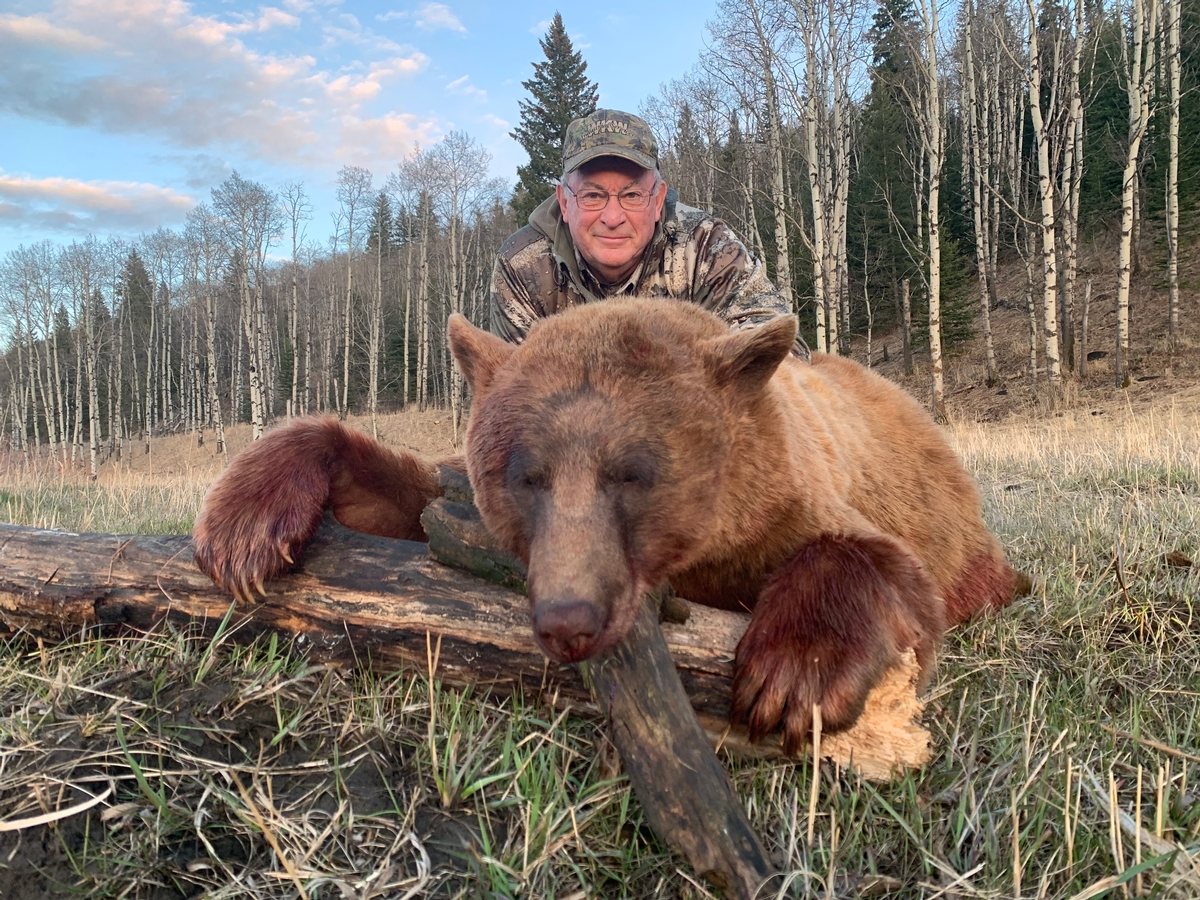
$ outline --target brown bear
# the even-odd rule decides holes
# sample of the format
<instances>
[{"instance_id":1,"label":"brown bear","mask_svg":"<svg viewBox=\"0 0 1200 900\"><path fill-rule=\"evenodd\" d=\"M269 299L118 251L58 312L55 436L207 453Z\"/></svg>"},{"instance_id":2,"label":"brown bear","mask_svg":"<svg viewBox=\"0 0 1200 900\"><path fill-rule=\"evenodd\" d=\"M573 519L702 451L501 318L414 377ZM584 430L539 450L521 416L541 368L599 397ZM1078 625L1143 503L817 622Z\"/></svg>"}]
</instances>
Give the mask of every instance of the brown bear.
<instances>
[{"instance_id":1,"label":"brown bear","mask_svg":"<svg viewBox=\"0 0 1200 900\"><path fill-rule=\"evenodd\" d=\"M846 728L858 718L869 690L905 648L913 647L926 674L944 630L982 609L1009 604L1019 581L983 521L976 487L929 416L902 390L848 359L817 354L809 365L790 355L797 324L787 317L737 332L691 303L633 298L578 307L537 323L518 347L451 317L450 347L474 394L464 460L484 522L497 538L527 563L534 632L547 655L562 663L595 656L622 639L647 591L669 583L679 595L704 605L751 611L751 622L737 649L732 715L747 722L755 739L782 724L786 749L792 753L805 741L818 702L826 731ZM421 540L420 511L438 492L434 466L324 418L300 420L273 431L238 457L208 493L194 529L196 561L217 582L243 598L291 565L328 507L345 526L376 534Z\"/></svg>"}]
</instances>

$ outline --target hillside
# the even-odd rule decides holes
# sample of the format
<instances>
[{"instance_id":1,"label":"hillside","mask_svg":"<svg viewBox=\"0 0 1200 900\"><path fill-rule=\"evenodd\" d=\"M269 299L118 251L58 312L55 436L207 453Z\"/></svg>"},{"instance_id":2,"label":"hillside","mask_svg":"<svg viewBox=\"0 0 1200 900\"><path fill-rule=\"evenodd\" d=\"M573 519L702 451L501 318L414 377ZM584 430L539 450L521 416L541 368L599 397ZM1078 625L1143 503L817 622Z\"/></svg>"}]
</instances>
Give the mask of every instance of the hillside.
<instances>
[{"instance_id":1,"label":"hillside","mask_svg":"<svg viewBox=\"0 0 1200 900\"><path fill-rule=\"evenodd\" d=\"M1189 409L1200 409L1200 328L1197 312L1200 260L1186 248L1181 249L1180 289L1180 340L1177 352L1171 355L1167 340L1167 288L1162 254L1144 253L1143 271L1133 277L1130 302L1131 338L1130 365L1131 383L1126 389L1115 388L1112 365L1116 336L1116 235L1104 233L1082 249L1075 314L1077 333L1085 281L1093 279L1087 348L1076 350L1077 362L1088 352L1092 355L1083 378L1076 372L1065 378L1064 397L1052 414L1084 410L1100 415L1117 407L1138 409L1170 402ZM1039 390L1035 391L1029 379L1029 319L1025 296L1025 271L1018 259L1000 267L997 308L992 311L993 340L1002 384L987 386L984 343L980 333L946 362L945 383L950 420L1000 422L1012 417L1039 417L1048 413L1043 352L1039 341ZM899 331L874 337L873 355L877 372L905 385L918 398L927 402L931 391L927 357L917 359L915 374L905 378L900 357ZM860 337L853 345L854 357L865 364L865 340ZM882 362L883 346L888 345L890 361Z\"/></svg>"}]
</instances>

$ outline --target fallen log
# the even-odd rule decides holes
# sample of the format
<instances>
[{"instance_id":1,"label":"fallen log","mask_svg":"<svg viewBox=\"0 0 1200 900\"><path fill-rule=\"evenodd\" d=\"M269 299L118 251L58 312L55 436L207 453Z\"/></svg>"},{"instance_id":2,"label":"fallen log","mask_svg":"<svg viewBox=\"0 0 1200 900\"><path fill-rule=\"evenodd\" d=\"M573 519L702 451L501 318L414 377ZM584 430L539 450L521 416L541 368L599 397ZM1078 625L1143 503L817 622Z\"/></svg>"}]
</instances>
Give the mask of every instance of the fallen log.
<instances>
[{"instance_id":1,"label":"fallen log","mask_svg":"<svg viewBox=\"0 0 1200 900\"><path fill-rule=\"evenodd\" d=\"M324 659L371 661L380 668L427 667L427 634L441 642L437 676L450 684L483 686L506 692L518 684L535 694L553 681L560 700L584 712L597 710L579 674L570 667L549 664L533 640L526 597L430 559L429 545L363 535L327 521L318 531L296 571L267 584L268 596L250 608L235 608L232 624L245 639L271 632L292 636ZM195 623L214 631L235 602L194 567L189 536L80 534L0 524L0 621L8 629L56 640L85 626L149 630L166 618L179 625ZM663 622L662 632L691 704L711 740L729 754L754 758L782 757L779 738L751 744L742 728L728 725L734 651L749 617L676 600L672 604L686 611L686 623ZM915 695L916 664L910 657L906 665L892 670L868 699L866 711L851 731L822 737L821 754L869 779L886 780L897 770L921 766L928 758L929 735L919 724L922 708Z\"/></svg>"},{"instance_id":2,"label":"fallen log","mask_svg":"<svg viewBox=\"0 0 1200 900\"><path fill-rule=\"evenodd\" d=\"M188 536L75 534L0 524L0 621L10 629L55 639L83 627L151 629L166 619L212 631L232 614L234 633L245 640L267 631L293 636L321 657L370 662L380 667L427 666L436 635L436 676L447 682L539 691L553 685L557 700L603 713L652 828L729 897L753 898L774 870L725 772L704 737L729 752L778 757L779 740L755 746L727 722L733 652L749 618L667 598L668 622L658 625L659 598L649 598L625 642L577 670L548 664L533 642L525 596L495 583L523 588L524 566L495 545L466 494L459 496L454 485L444 484L447 496L430 505L423 519L431 544L388 540L350 531L327 519L293 574L274 581L264 602L241 609L195 568ZM898 673L873 693L857 728L822 743L822 753L873 778L887 778L895 768L922 764L927 756L928 735L915 724L921 710L914 691L915 661L910 658L908 672Z\"/></svg>"}]
</instances>

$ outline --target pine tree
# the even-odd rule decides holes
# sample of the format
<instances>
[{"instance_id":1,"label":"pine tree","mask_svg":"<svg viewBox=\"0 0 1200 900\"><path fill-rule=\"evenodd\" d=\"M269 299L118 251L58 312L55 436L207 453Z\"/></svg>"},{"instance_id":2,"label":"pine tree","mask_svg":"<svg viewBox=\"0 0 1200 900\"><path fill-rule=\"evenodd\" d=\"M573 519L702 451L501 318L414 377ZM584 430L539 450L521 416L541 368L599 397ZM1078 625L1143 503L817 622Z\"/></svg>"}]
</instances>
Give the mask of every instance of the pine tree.
<instances>
[{"instance_id":1,"label":"pine tree","mask_svg":"<svg viewBox=\"0 0 1200 900\"><path fill-rule=\"evenodd\" d=\"M386 257L394 250L397 243L397 224L386 191L380 190L377 195L371 215L366 243L366 254L368 258L375 258L377 253ZM378 246L380 241L380 234L382 234L382 246Z\"/></svg>"},{"instance_id":2,"label":"pine tree","mask_svg":"<svg viewBox=\"0 0 1200 900\"><path fill-rule=\"evenodd\" d=\"M534 63L534 77L521 83L533 99L519 103L521 122L510 135L524 147L529 156L529 165L518 167L518 181L511 203L518 222L524 224L533 210L552 193L554 180L561 175L563 142L567 126L576 118L592 114L598 102L598 85L586 78L587 65L580 52L574 50L560 14L556 12L546 36L539 42L547 60Z\"/></svg>"},{"instance_id":3,"label":"pine tree","mask_svg":"<svg viewBox=\"0 0 1200 900\"><path fill-rule=\"evenodd\" d=\"M918 281L921 249L916 246L919 209L912 166L921 159L917 137L912 124L916 113L908 99L914 92L903 84L917 69L908 37L916 27L911 0L881 0L868 36L872 42L871 89L864 102L859 125L858 165L850 191L851 225L848 237L849 254L878 305L875 315L888 324L887 299L895 301L895 322L902 325L901 297L904 283ZM910 346L906 339L904 355L908 366Z\"/></svg>"}]
</instances>

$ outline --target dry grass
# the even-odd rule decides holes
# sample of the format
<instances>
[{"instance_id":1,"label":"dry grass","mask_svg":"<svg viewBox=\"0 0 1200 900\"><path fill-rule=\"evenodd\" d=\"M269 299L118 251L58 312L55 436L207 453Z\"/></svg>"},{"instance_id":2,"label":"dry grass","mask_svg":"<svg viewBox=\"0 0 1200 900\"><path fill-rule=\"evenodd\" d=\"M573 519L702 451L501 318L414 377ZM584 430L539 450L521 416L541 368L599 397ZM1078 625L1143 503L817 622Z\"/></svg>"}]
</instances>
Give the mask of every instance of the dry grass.
<instances>
[{"instance_id":1,"label":"dry grass","mask_svg":"<svg viewBox=\"0 0 1200 900\"><path fill-rule=\"evenodd\" d=\"M0 899L76 894L97 897L703 897L689 871L650 835L625 779L613 773L612 752L595 722L556 714L538 697L503 699L454 691L423 674L326 669L297 648L266 640L250 645L164 630L120 639L81 634L51 648L11 635L0 652L0 822L59 815L77 804L95 804L51 822L0 833ZM812 766L729 763L755 825L778 856L796 895L988 898L1200 897L1200 573L1167 563L1200 556L1200 419L1197 408L1162 404L1133 414L1114 406L1093 417L1087 409L1044 421L953 425L952 437L981 483L988 517L1018 565L1036 575L1035 596L952 634L927 709L936 755L927 768L875 786L823 766L813 841L805 818ZM200 463L164 463L171 447L161 441L154 474L136 467L98 488L57 472L5 471L0 516L26 524L119 531L186 531L204 487Z\"/></svg>"}]
</instances>

